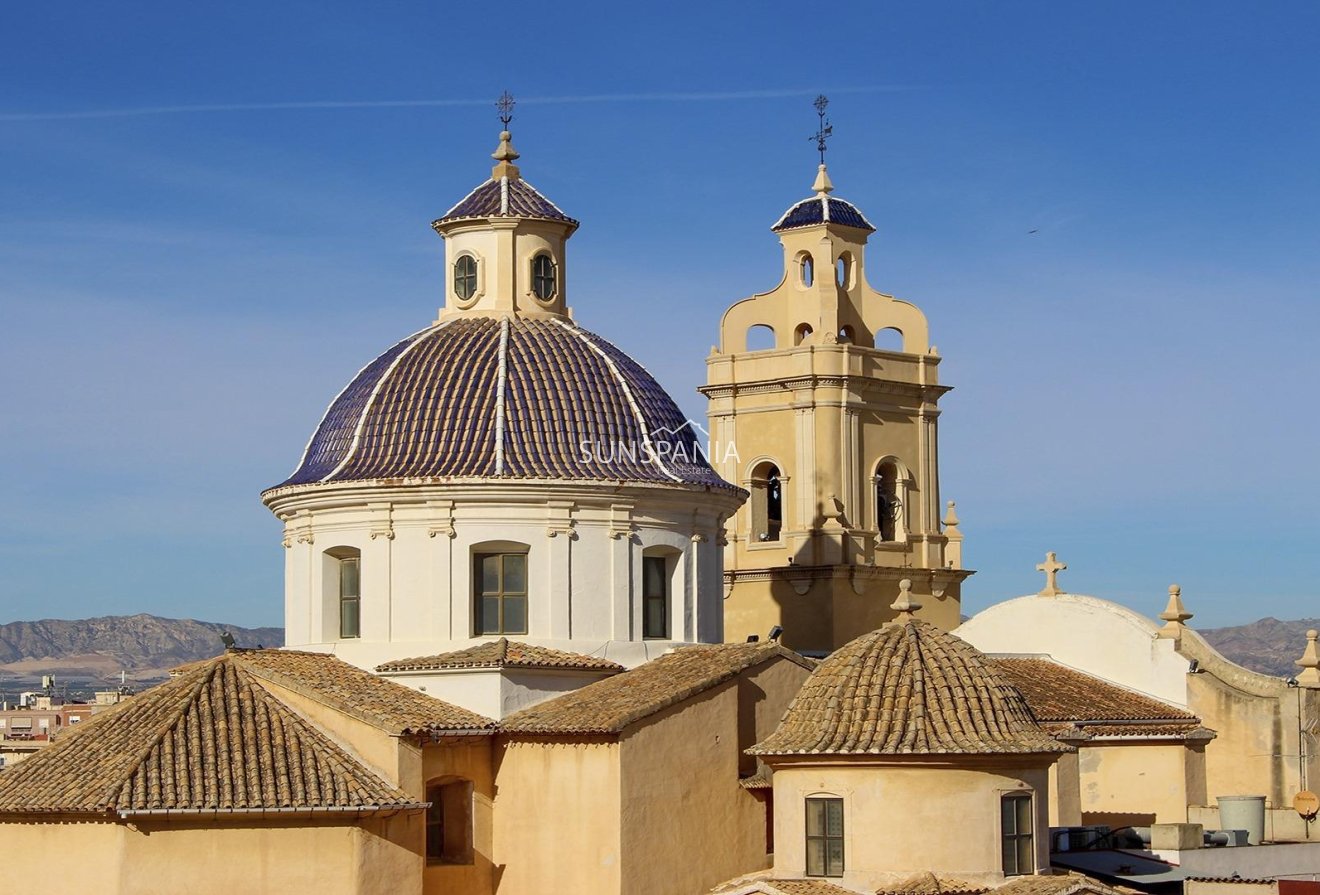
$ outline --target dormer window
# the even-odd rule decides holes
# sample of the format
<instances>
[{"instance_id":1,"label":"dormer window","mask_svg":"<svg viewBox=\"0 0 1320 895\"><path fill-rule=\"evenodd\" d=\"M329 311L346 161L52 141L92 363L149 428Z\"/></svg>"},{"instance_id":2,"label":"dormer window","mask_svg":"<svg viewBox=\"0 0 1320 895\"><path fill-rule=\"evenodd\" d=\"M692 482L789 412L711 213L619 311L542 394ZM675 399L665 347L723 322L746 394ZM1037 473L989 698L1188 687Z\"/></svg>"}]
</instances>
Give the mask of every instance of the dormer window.
<instances>
[{"instance_id":1,"label":"dormer window","mask_svg":"<svg viewBox=\"0 0 1320 895\"><path fill-rule=\"evenodd\" d=\"M453 278L453 286L456 297L460 300L469 300L475 295L477 288L477 264L474 257L465 254L459 257L454 265Z\"/></svg>"},{"instance_id":2,"label":"dormer window","mask_svg":"<svg viewBox=\"0 0 1320 895\"><path fill-rule=\"evenodd\" d=\"M554 297L557 291L556 274L556 267L551 257L547 254L538 254L532 261L532 279L533 293L539 300L547 301Z\"/></svg>"}]
</instances>

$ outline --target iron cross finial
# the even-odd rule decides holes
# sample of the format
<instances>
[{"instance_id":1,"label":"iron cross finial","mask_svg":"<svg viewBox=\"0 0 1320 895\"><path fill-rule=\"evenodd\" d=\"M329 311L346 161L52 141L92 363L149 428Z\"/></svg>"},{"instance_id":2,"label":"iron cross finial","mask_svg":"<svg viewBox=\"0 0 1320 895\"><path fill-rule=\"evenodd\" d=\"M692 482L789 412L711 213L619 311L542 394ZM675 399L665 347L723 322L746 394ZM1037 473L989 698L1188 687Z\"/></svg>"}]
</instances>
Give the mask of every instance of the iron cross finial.
<instances>
[{"instance_id":1,"label":"iron cross finial","mask_svg":"<svg viewBox=\"0 0 1320 895\"><path fill-rule=\"evenodd\" d=\"M499 117L506 131L513 117L512 112L516 102L513 96L506 89L495 104L500 113Z\"/></svg>"},{"instance_id":2,"label":"iron cross finial","mask_svg":"<svg viewBox=\"0 0 1320 895\"><path fill-rule=\"evenodd\" d=\"M813 104L817 111L819 120L818 131L810 139L815 141L820 155L820 163L824 165L828 139L832 134L832 126L826 118L826 111L830 100L823 94L819 94Z\"/></svg>"}]
</instances>

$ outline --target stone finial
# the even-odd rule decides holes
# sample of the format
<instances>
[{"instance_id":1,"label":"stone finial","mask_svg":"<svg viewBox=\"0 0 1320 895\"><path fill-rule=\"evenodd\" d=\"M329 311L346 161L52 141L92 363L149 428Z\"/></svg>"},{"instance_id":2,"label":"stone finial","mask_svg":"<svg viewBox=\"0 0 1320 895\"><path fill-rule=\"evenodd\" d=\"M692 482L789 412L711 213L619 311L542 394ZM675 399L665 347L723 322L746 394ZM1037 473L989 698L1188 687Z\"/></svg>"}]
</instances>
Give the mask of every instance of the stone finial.
<instances>
[{"instance_id":1,"label":"stone finial","mask_svg":"<svg viewBox=\"0 0 1320 895\"><path fill-rule=\"evenodd\" d=\"M1055 552L1051 551L1047 553L1045 562L1035 565L1036 570L1046 573L1046 586L1037 594L1043 596L1055 596L1065 592L1058 588L1057 577L1058 572L1069 568L1066 564L1058 561Z\"/></svg>"},{"instance_id":2,"label":"stone finial","mask_svg":"<svg viewBox=\"0 0 1320 895\"><path fill-rule=\"evenodd\" d=\"M826 165L823 163L818 166L818 172L811 189L820 196L824 196L833 191L834 187L827 171Z\"/></svg>"},{"instance_id":3,"label":"stone finial","mask_svg":"<svg viewBox=\"0 0 1320 895\"><path fill-rule=\"evenodd\" d=\"M959 528L960 521L956 513L956 503L950 499L947 503L947 512L943 522L946 540L945 557L947 568L962 569L962 542L964 537Z\"/></svg>"},{"instance_id":4,"label":"stone finial","mask_svg":"<svg viewBox=\"0 0 1320 895\"><path fill-rule=\"evenodd\" d=\"M1320 635L1315 629L1311 629L1306 632L1307 644L1302 657L1294 664L1303 669L1297 676L1297 681L1300 686L1315 689L1320 689L1320 656L1317 651L1317 639Z\"/></svg>"},{"instance_id":5,"label":"stone finial","mask_svg":"<svg viewBox=\"0 0 1320 895\"><path fill-rule=\"evenodd\" d=\"M912 583L910 579L904 578L899 581L899 596L890 608L896 611L900 617L898 620L907 620L901 617L906 616L908 620L914 616L915 612L921 608L921 604L911 593Z\"/></svg>"},{"instance_id":6,"label":"stone finial","mask_svg":"<svg viewBox=\"0 0 1320 895\"><path fill-rule=\"evenodd\" d=\"M492 178L497 180L503 177L508 177L512 179L518 179L520 175L519 168L512 162L521 156L514 148L511 141L511 133L507 129L500 132L500 143L492 156L497 163L492 170Z\"/></svg>"},{"instance_id":7,"label":"stone finial","mask_svg":"<svg viewBox=\"0 0 1320 895\"><path fill-rule=\"evenodd\" d=\"M1181 587L1176 584L1171 584L1168 589L1169 597L1166 609L1158 616L1167 622L1181 624L1195 616L1187 611L1181 599Z\"/></svg>"}]
</instances>

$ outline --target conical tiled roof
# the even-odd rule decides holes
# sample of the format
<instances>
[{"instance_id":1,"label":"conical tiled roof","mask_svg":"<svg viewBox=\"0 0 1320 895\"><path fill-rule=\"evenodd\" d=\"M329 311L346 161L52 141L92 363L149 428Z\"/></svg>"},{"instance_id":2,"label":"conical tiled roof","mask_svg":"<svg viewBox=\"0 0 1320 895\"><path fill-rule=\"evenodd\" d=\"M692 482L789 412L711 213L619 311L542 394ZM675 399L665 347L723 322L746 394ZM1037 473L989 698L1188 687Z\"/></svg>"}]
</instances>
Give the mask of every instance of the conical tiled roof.
<instances>
[{"instance_id":1,"label":"conical tiled roof","mask_svg":"<svg viewBox=\"0 0 1320 895\"><path fill-rule=\"evenodd\" d=\"M822 194L802 200L789 208L771 228L773 232L778 232L823 224L833 224L861 229L872 233L876 230L856 206L844 200L827 196Z\"/></svg>"},{"instance_id":2,"label":"conical tiled roof","mask_svg":"<svg viewBox=\"0 0 1320 895\"><path fill-rule=\"evenodd\" d=\"M1020 692L1005 682L981 653L959 638L921 620L905 617L848 643L823 661L799 691L774 734L748 751L763 755L820 754L908 755L913 754L1048 753L1072 751L1070 747L1053 739L1038 726Z\"/></svg>"},{"instance_id":3,"label":"conical tiled roof","mask_svg":"<svg viewBox=\"0 0 1320 895\"><path fill-rule=\"evenodd\" d=\"M578 222L567 215L532 185L519 177L511 177L506 175L488 180L479 185L436 221L433 226L468 218L514 217L555 221L577 227Z\"/></svg>"},{"instance_id":4,"label":"conical tiled roof","mask_svg":"<svg viewBox=\"0 0 1320 895\"><path fill-rule=\"evenodd\" d=\"M445 480L457 478L544 478L698 486L735 490L715 473L700 450L694 429L667 393L641 365L607 341L568 322L555 319L465 317L443 321L395 345L364 368L330 405L294 472L281 486L352 481Z\"/></svg>"}]
</instances>

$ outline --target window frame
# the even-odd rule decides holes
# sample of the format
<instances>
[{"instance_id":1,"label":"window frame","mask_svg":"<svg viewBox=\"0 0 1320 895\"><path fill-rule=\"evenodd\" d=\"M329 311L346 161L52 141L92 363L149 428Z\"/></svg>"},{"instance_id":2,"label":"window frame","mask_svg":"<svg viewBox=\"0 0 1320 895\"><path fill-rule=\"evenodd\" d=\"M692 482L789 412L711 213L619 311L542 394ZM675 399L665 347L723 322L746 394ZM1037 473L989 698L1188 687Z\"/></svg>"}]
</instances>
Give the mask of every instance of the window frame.
<instances>
[{"instance_id":1,"label":"window frame","mask_svg":"<svg viewBox=\"0 0 1320 895\"><path fill-rule=\"evenodd\" d=\"M1033 792L1017 790L1000 794L1000 805L1001 865L1005 876L1032 875L1036 872L1035 849L1035 821ZM1023 868L1023 843L1025 842L1028 867ZM1027 830L1022 833L1021 822L1025 816ZM1008 820L1012 821L1012 830L1008 829ZM1025 815L1021 811L1025 805ZM1010 856L1013 860L1010 869Z\"/></svg>"},{"instance_id":2,"label":"window frame","mask_svg":"<svg viewBox=\"0 0 1320 895\"><path fill-rule=\"evenodd\" d=\"M669 563L664 555L642 555L642 639L670 640L670 596L671 588ZM660 605L661 630L658 634L650 627L651 615L651 605L657 601ZM648 587L652 577L649 570L658 567L659 594L649 592Z\"/></svg>"},{"instance_id":3,"label":"window frame","mask_svg":"<svg viewBox=\"0 0 1320 895\"><path fill-rule=\"evenodd\" d=\"M814 878L842 878L846 868L846 823L843 798L835 796L812 796L805 799L804 809L804 868L806 876ZM815 806L822 807L821 834L812 834L812 813ZM817 868L812 867L812 845L814 841L822 842L821 865ZM838 835L829 834L831 809L837 809ZM832 866L829 847L831 842L838 842L838 868Z\"/></svg>"},{"instance_id":4,"label":"window frame","mask_svg":"<svg viewBox=\"0 0 1320 895\"><path fill-rule=\"evenodd\" d=\"M554 301L558 294L558 266L552 256L547 252L539 252L533 256L531 263L531 272L532 294L538 300L544 302ZM542 286L548 282L549 286L548 290L543 293ZM547 267L545 271L537 269L543 264Z\"/></svg>"},{"instance_id":5,"label":"window frame","mask_svg":"<svg viewBox=\"0 0 1320 895\"><path fill-rule=\"evenodd\" d=\"M361 639L361 554L350 555L336 557L338 622L339 639ZM345 569L351 567L354 571L352 577L355 586L351 594L346 592L346 582L349 578L345 574ZM346 610L352 606L353 622L351 634L346 623Z\"/></svg>"},{"instance_id":6,"label":"window frame","mask_svg":"<svg viewBox=\"0 0 1320 895\"><path fill-rule=\"evenodd\" d=\"M452 269L451 287L457 300L464 302L470 301L477 297L479 289L479 264L475 256L465 252L455 259ZM470 266L470 271L464 271L460 274L460 268L466 261ZM466 286L470 284L470 290L466 295L460 287L460 281Z\"/></svg>"},{"instance_id":7,"label":"window frame","mask_svg":"<svg viewBox=\"0 0 1320 895\"><path fill-rule=\"evenodd\" d=\"M473 622L474 636L502 636L510 634L525 635L529 633L529 590L527 552L503 550L473 554ZM506 560L517 557L522 563L522 590L505 590ZM520 630L513 630L505 625L506 601L522 600L522 625ZM485 588L484 560L498 557L498 584L495 592L487 592ZM493 629L488 630L485 608L486 599L495 598L497 609L496 623Z\"/></svg>"}]
</instances>

